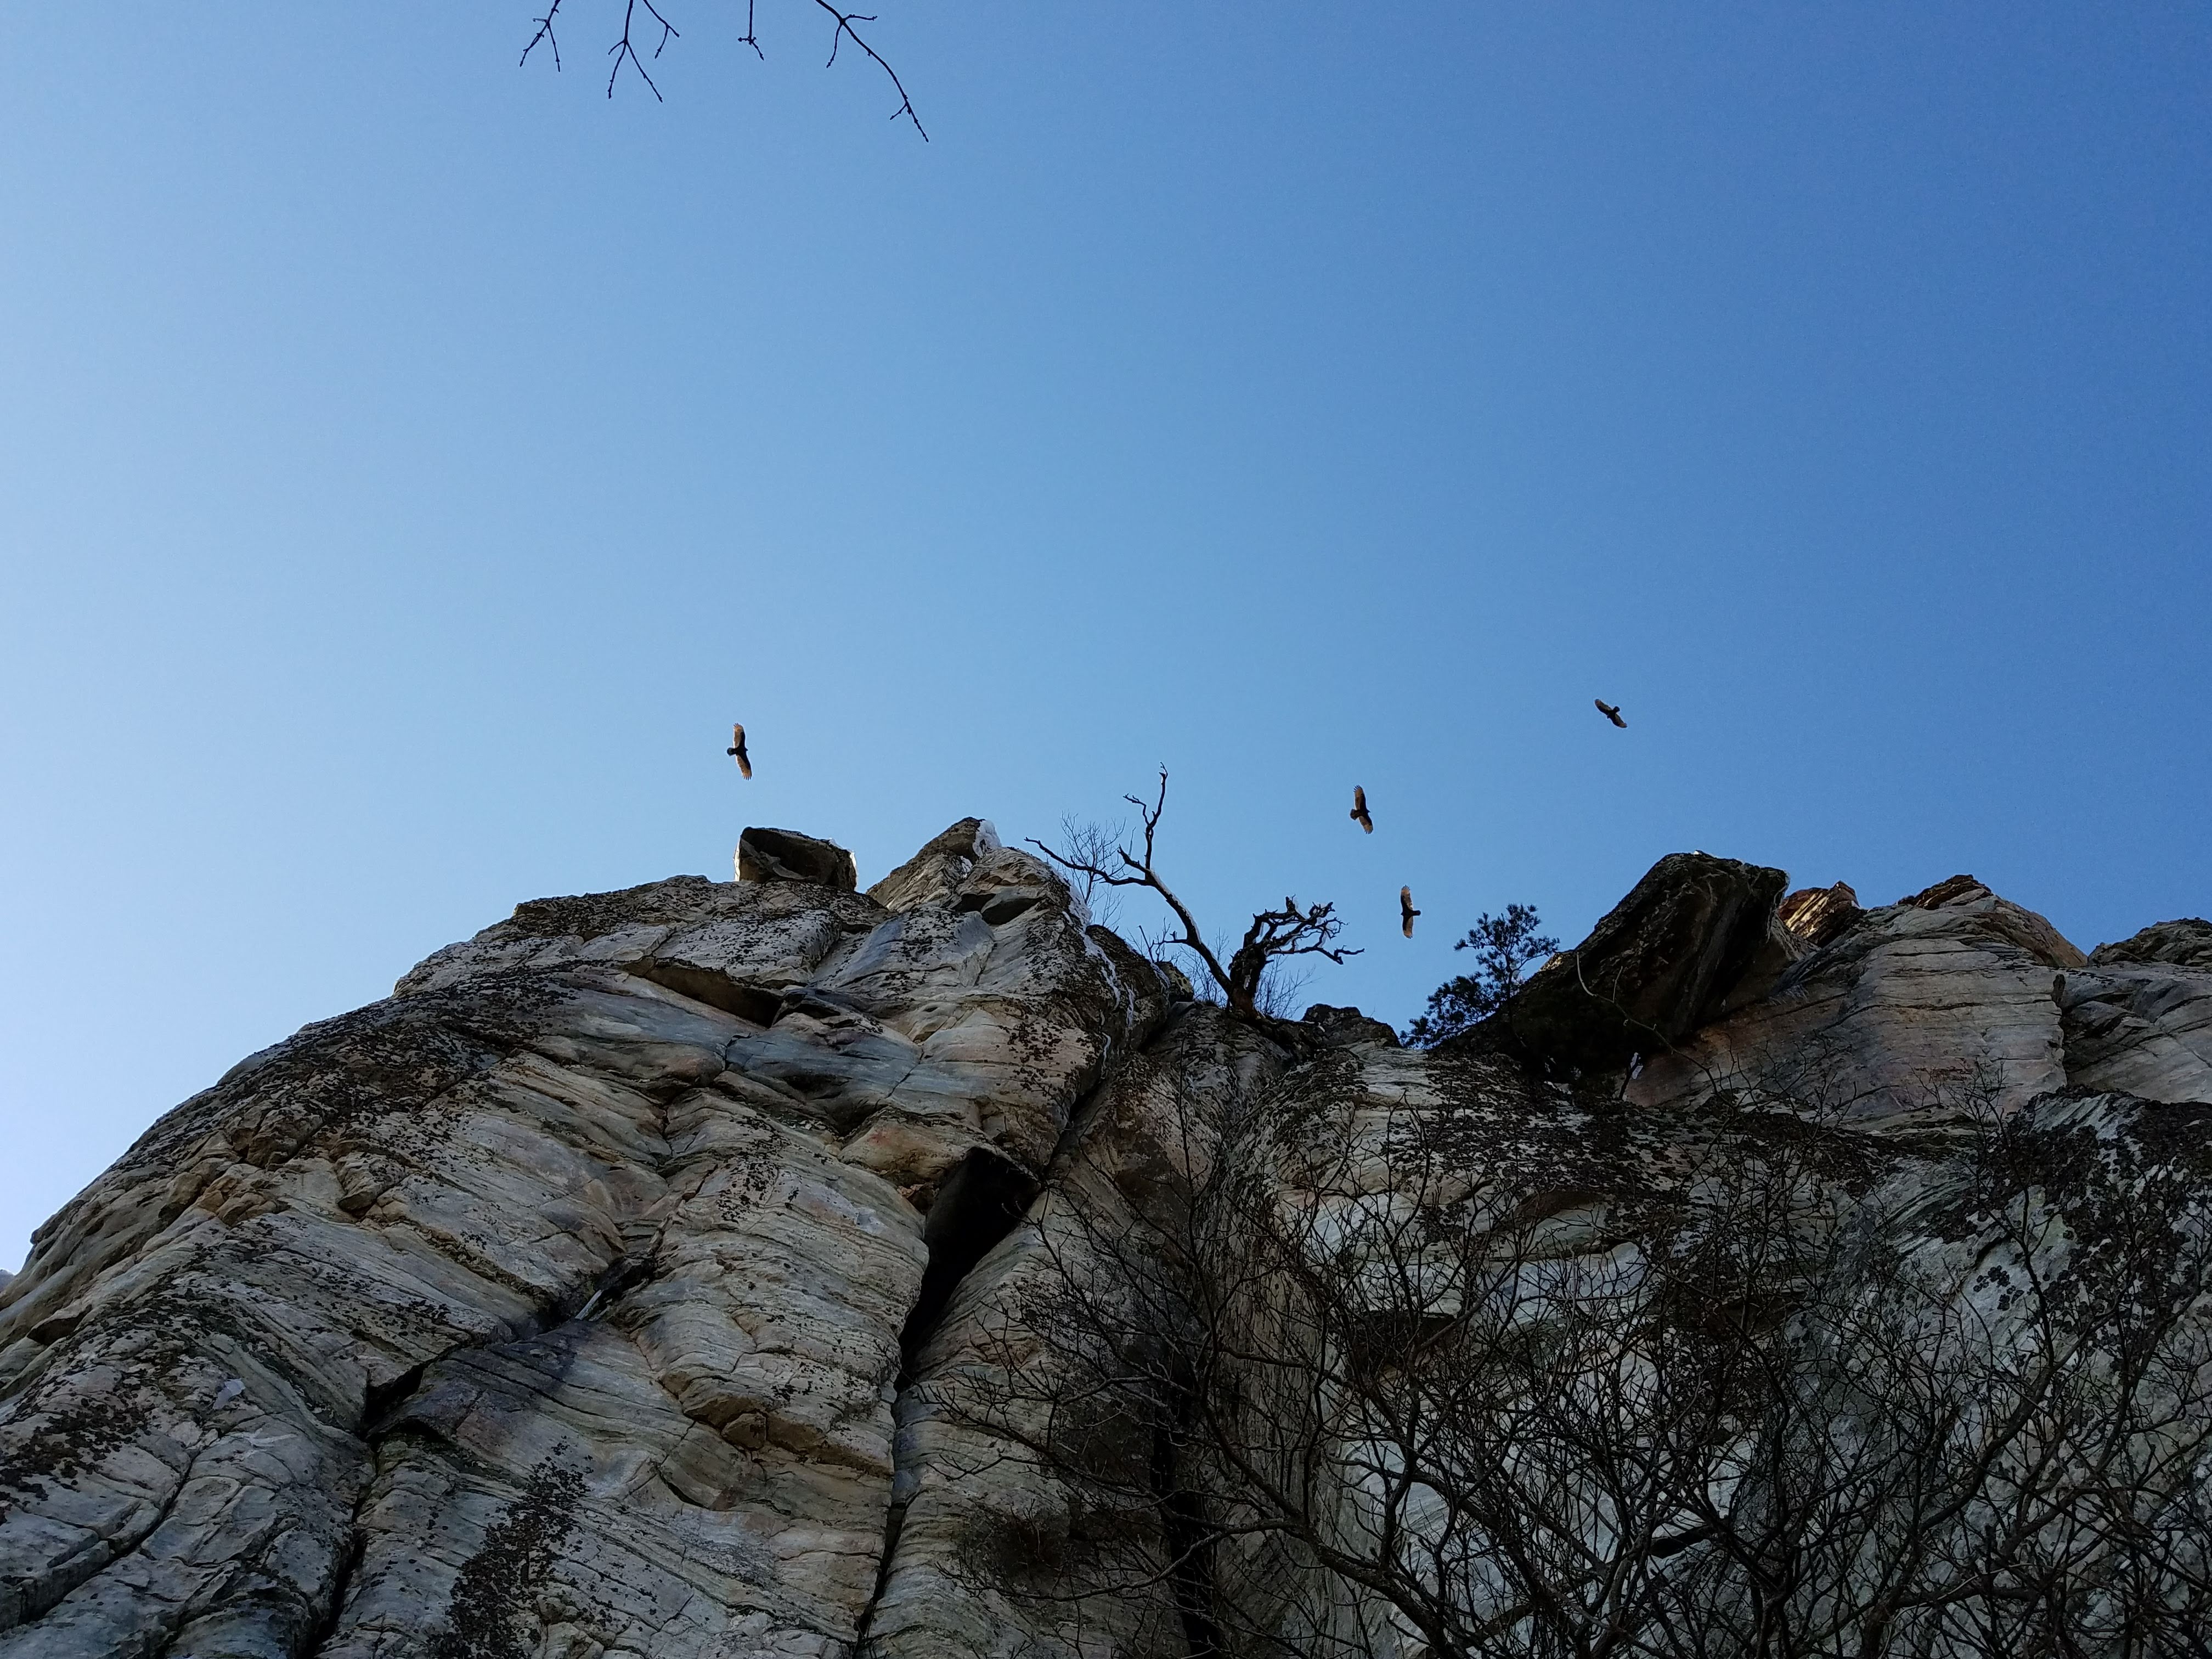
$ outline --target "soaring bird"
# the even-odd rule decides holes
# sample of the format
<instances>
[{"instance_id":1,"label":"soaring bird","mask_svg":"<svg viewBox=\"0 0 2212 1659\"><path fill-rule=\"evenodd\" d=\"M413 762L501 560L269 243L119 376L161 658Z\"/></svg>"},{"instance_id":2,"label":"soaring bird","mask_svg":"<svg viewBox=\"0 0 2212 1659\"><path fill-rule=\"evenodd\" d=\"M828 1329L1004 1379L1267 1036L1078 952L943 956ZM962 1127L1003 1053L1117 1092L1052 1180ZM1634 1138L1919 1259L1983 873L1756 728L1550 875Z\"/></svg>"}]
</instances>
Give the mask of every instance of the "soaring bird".
<instances>
[{"instance_id":1,"label":"soaring bird","mask_svg":"<svg viewBox=\"0 0 2212 1659\"><path fill-rule=\"evenodd\" d=\"M1363 787L1355 785L1353 805L1348 816L1367 833L1373 833L1374 826L1368 808Z\"/></svg>"},{"instance_id":2,"label":"soaring bird","mask_svg":"<svg viewBox=\"0 0 2212 1659\"><path fill-rule=\"evenodd\" d=\"M1601 698L1594 700L1597 709L1617 727L1626 729L1627 723L1622 715L1619 706L1607 704Z\"/></svg>"},{"instance_id":3,"label":"soaring bird","mask_svg":"<svg viewBox=\"0 0 2212 1659\"><path fill-rule=\"evenodd\" d=\"M1409 939L1413 937L1414 920L1421 912L1414 908L1412 902L1409 886L1401 886L1401 927L1404 937Z\"/></svg>"},{"instance_id":4,"label":"soaring bird","mask_svg":"<svg viewBox=\"0 0 2212 1659\"><path fill-rule=\"evenodd\" d=\"M742 776L749 781L753 774L747 750L744 730L742 725L733 723L732 746L726 750L726 754L734 757Z\"/></svg>"}]
</instances>

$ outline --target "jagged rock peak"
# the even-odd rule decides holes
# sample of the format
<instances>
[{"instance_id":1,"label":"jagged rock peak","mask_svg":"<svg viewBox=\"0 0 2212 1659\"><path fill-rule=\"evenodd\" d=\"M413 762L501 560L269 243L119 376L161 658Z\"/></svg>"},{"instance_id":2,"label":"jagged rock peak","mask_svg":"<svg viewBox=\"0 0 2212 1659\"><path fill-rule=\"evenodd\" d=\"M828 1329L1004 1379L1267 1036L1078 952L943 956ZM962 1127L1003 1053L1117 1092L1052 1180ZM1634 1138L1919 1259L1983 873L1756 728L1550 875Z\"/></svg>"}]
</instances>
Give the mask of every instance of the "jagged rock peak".
<instances>
[{"instance_id":1,"label":"jagged rock peak","mask_svg":"<svg viewBox=\"0 0 2212 1659\"><path fill-rule=\"evenodd\" d=\"M1804 888L1790 892L1780 903L1777 915L1785 927L1810 947L1818 948L1845 933L1866 914L1858 903L1856 893L1849 884L1838 882L1827 888Z\"/></svg>"},{"instance_id":2,"label":"jagged rock peak","mask_svg":"<svg viewBox=\"0 0 2212 1659\"><path fill-rule=\"evenodd\" d=\"M1389 1048L1400 1047L1400 1038L1389 1024L1364 1015L1358 1008L1318 1004L1309 1006L1302 1015L1302 1023L1316 1028L1326 1041L1345 1047L1363 1042Z\"/></svg>"},{"instance_id":3,"label":"jagged rock peak","mask_svg":"<svg viewBox=\"0 0 2212 1659\"><path fill-rule=\"evenodd\" d=\"M1984 927L2010 941L2050 967L2063 969L2083 966L2087 958L2042 915L1995 895L1986 885L1970 874L1959 874L1899 901L1899 905L1931 912L1953 911L1980 917Z\"/></svg>"},{"instance_id":4,"label":"jagged rock peak","mask_svg":"<svg viewBox=\"0 0 2212 1659\"><path fill-rule=\"evenodd\" d=\"M2091 965L2156 963L2212 969L2212 922L2198 918L2184 918L2153 924L2124 940L2100 945L2087 958Z\"/></svg>"},{"instance_id":5,"label":"jagged rock peak","mask_svg":"<svg viewBox=\"0 0 2212 1659\"><path fill-rule=\"evenodd\" d=\"M970 817L960 820L931 839L910 859L868 890L869 896L891 910L903 910L922 903L946 903L956 896L978 864L1005 850L994 828L987 819Z\"/></svg>"}]
</instances>

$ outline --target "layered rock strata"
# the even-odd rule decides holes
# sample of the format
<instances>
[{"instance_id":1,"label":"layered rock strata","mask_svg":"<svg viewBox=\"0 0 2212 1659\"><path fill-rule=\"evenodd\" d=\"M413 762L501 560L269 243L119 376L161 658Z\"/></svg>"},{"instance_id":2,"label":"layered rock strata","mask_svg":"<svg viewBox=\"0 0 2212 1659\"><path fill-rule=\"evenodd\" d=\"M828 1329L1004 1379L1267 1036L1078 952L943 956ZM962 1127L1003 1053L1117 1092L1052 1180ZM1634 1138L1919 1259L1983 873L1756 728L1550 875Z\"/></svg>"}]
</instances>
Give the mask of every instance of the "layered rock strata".
<instances>
[{"instance_id":1,"label":"layered rock strata","mask_svg":"<svg viewBox=\"0 0 2212 1659\"><path fill-rule=\"evenodd\" d=\"M2212 1088L2212 927L2166 923L2086 958L2046 922L1965 876L1872 911L1841 886L1784 896L1781 872L1675 854L1486 1031L1422 1053L1352 1011L1316 1008L1297 1024L1234 1019L1088 919L1054 872L965 819L863 894L841 848L787 831L748 831L734 884L685 877L613 893L538 902L411 970L386 1000L303 1030L176 1109L40 1231L26 1268L0 1289L0 1657L436 1656L436 1659L1183 1654L1193 1637L1168 1581L1084 1600L1088 1518L1036 1458L1007 1376L1053 1374L1035 1291L1158 1216L1221 1150L1191 1126L1297 1115L1268 1176L1290 1203L1349 1161L1387 1188L1389 1127L1410 1115L1450 1127L1454 1190L1542 1224L1561 1257L1618 1249L1637 1206L1675 1202L1775 1136L1815 1139L1838 1193L1907 1215L1942 1182L1944 1128L1972 1112L2087 1124L2108 1140L2201 1139Z\"/></svg>"}]
</instances>

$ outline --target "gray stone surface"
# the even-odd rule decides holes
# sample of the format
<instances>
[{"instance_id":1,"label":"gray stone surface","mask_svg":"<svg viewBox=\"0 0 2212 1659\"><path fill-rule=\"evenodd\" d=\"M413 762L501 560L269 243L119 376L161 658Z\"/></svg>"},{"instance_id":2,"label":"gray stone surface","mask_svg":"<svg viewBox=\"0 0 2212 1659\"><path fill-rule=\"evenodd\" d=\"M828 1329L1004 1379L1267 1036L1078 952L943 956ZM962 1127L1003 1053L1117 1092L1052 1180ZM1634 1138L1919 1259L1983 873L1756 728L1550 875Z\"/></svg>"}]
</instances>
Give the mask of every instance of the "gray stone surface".
<instances>
[{"instance_id":1,"label":"gray stone surface","mask_svg":"<svg viewBox=\"0 0 2212 1659\"><path fill-rule=\"evenodd\" d=\"M0 1313L0 1654L381 1655L491 1652L526 1629L534 1654L829 1654L846 1652L878 1580L891 1486L899 1336L924 1286L928 1204L948 1174L981 1152L1041 1175L1073 1106L1166 1012L1164 982L1116 939L1090 938L1065 889L1037 860L989 845L939 888L878 902L823 883L668 881L608 895L539 902L410 972L390 1000L307 1029L179 1108L42 1230Z\"/></svg>"},{"instance_id":2,"label":"gray stone surface","mask_svg":"<svg viewBox=\"0 0 2212 1659\"><path fill-rule=\"evenodd\" d=\"M1524 1050L1467 1042L1415 1051L1357 1011L1316 1006L1298 1025L1238 1021L1094 927L1054 872L968 818L863 894L787 836L764 878L728 884L692 877L533 904L413 969L384 1002L306 1028L177 1108L40 1231L26 1267L0 1294L0 1657L732 1659L766 1655L1163 1659L1188 1647L1165 1589L1075 1604L1101 1526L988 1418L1010 1358L1049 1376L1056 1357L1029 1316L1036 1287L1160 1206L1221 1150L1191 1127L1252 1111L1297 1123L1267 1174L1286 1203L1321 1203L1323 1168L1385 1206L1438 1201L1391 1188L1385 1137L1410 1114L1449 1129L1442 1188L1540 1225L1561 1260L1625 1248L1638 1214L1692 1203L1779 1136L1849 1198L1920 1216L1948 1190L1947 1139L1969 1111L2019 1113L2114 1140L2201 1136L2212 1097L2212 980L2203 923L2165 923L2087 960L2045 921L1965 876L1871 912L1839 888L1782 896L1782 872L1692 854L1668 858L1527 995Z\"/></svg>"},{"instance_id":3,"label":"gray stone surface","mask_svg":"<svg viewBox=\"0 0 2212 1659\"><path fill-rule=\"evenodd\" d=\"M2089 954L2088 962L2092 966L2159 963L2212 970L2212 923L2199 918L2185 918L2154 924L2124 940L2101 945Z\"/></svg>"},{"instance_id":4,"label":"gray stone surface","mask_svg":"<svg viewBox=\"0 0 2212 1659\"><path fill-rule=\"evenodd\" d=\"M2106 963L2057 976L2054 993L2061 1012L2067 1077L2077 1087L2126 1092L2160 1102L2212 1101L2212 966L2171 966L2167 961L2129 962L2107 959Z\"/></svg>"},{"instance_id":5,"label":"gray stone surface","mask_svg":"<svg viewBox=\"0 0 2212 1659\"><path fill-rule=\"evenodd\" d=\"M1717 1012L1729 993L1749 975L1771 981L1786 968L1800 949L1773 918L1786 881L1784 872L1698 853L1670 854L1656 864L1583 942L1540 967L1502 1016L1515 1043L1536 1054L1586 1063L1618 1062L1682 1038Z\"/></svg>"},{"instance_id":6,"label":"gray stone surface","mask_svg":"<svg viewBox=\"0 0 2212 1659\"><path fill-rule=\"evenodd\" d=\"M1873 912L1788 969L1768 995L1690 1036L1647 1052L1643 1073L1628 1085L1627 1098L1643 1106L1705 1096L1723 1089L1768 1090L1804 1097L1856 1120L1955 1109L1966 1092L1987 1096L2005 1110L2069 1082L2054 969L2080 966L2083 957L2043 918L1993 895L1967 877L1906 901Z\"/></svg>"}]
</instances>

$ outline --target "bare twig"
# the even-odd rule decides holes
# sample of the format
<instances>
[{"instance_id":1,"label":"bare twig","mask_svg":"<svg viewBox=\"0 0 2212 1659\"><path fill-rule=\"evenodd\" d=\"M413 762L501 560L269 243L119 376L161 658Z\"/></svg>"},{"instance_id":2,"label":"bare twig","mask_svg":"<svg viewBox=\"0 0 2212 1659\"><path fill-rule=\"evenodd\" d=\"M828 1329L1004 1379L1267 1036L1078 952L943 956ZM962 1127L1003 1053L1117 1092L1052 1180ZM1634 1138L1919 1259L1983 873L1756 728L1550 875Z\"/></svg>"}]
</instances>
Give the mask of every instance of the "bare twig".
<instances>
[{"instance_id":1,"label":"bare twig","mask_svg":"<svg viewBox=\"0 0 2212 1659\"><path fill-rule=\"evenodd\" d=\"M554 20L560 9L562 0L550 0L547 12L537 20L538 28L519 60L519 65L526 64L527 58L540 41L545 42L551 49L557 73L561 67L557 40L554 30Z\"/></svg>"},{"instance_id":2,"label":"bare twig","mask_svg":"<svg viewBox=\"0 0 2212 1659\"><path fill-rule=\"evenodd\" d=\"M658 60L668 40L678 36L678 32L653 4L653 0L625 0L622 36L609 52L614 60L605 95L611 100L622 64L627 59L659 101L665 101L637 54L631 39L635 9L641 3L664 31L653 56Z\"/></svg>"},{"instance_id":3,"label":"bare twig","mask_svg":"<svg viewBox=\"0 0 2212 1659\"><path fill-rule=\"evenodd\" d=\"M848 40L880 67L901 100L889 118L908 120L926 143L930 137L921 124L911 97L894 66L857 30L857 24L878 21L877 15L843 10L829 0L815 0L815 3L833 19L832 44L827 64L834 66L843 42ZM635 12L641 6L663 31L651 56L658 60L669 41L681 34L653 0L624 0L622 34L608 51L613 60L606 92L611 98L625 63L635 70L658 100L665 101L634 42ZM541 41L551 49L556 72L562 67L554 24L564 0L549 0L546 13L533 20L537 27L519 60L524 64ZM748 0L745 29L738 42L764 61L766 53L757 33L757 0Z\"/></svg>"},{"instance_id":4,"label":"bare twig","mask_svg":"<svg viewBox=\"0 0 2212 1659\"><path fill-rule=\"evenodd\" d=\"M1359 951L1334 945L1342 926L1330 902L1305 907L1286 896L1282 908L1258 913L1226 965L1206 939L1194 916L1160 876L1155 864L1157 832L1164 813L1169 773L1161 768L1158 793L1151 803L1132 794L1123 798L1138 811L1142 826L1142 854L1116 844L1073 840L1064 854L1032 837L1030 842L1056 864L1092 884L1118 887L1142 886L1156 892L1173 912L1182 930L1160 942L1189 951L1200 962L1231 1008L1248 1016L1258 1013L1261 989L1270 963L1295 956L1316 954L1340 964Z\"/></svg>"},{"instance_id":5,"label":"bare twig","mask_svg":"<svg viewBox=\"0 0 2212 1659\"><path fill-rule=\"evenodd\" d=\"M841 40L848 37L884 70L901 99L901 105L889 118L895 122L902 117L912 122L916 131L927 143L929 137L919 121L910 97L893 67L852 27L855 21L875 21L875 15L842 12L829 0L816 0L816 3L836 20L831 52L827 64L834 65Z\"/></svg>"}]
</instances>

